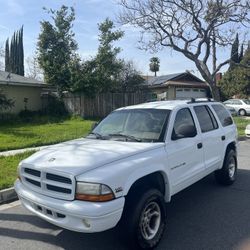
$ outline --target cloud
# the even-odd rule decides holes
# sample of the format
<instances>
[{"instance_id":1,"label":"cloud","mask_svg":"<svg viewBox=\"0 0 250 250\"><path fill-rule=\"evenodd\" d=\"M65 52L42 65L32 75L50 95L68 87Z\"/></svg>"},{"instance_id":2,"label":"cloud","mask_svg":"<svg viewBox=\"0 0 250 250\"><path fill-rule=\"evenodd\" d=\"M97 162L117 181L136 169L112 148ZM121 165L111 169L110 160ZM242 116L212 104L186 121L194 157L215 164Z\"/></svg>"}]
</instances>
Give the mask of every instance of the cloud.
<instances>
[{"instance_id":1,"label":"cloud","mask_svg":"<svg viewBox=\"0 0 250 250\"><path fill-rule=\"evenodd\" d=\"M0 25L0 29L3 30L7 30L8 32L9 28L3 25Z\"/></svg>"},{"instance_id":2,"label":"cloud","mask_svg":"<svg viewBox=\"0 0 250 250\"><path fill-rule=\"evenodd\" d=\"M23 7L18 1L14 0L8 0L7 3L8 11L13 14L20 16L23 16L25 13L25 11Z\"/></svg>"}]
</instances>

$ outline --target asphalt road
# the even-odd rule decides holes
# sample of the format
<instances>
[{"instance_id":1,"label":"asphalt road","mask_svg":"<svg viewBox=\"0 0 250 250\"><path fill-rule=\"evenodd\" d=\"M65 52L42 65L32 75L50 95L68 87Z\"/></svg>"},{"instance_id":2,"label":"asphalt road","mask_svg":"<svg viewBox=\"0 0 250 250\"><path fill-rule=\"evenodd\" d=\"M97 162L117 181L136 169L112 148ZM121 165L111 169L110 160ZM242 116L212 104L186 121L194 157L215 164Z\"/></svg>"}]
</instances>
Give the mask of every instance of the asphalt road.
<instances>
[{"instance_id":1,"label":"asphalt road","mask_svg":"<svg viewBox=\"0 0 250 250\"><path fill-rule=\"evenodd\" d=\"M227 187L223 187L216 184L212 175L207 177L183 191L173 197L172 201L168 206L168 226L161 242L157 248L159 250L190 250L213 249L224 250L237 249L245 250L250 249L250 139L240 142L239 161L238 180L233 186ZM50 224L31 214L21 207L18 203L14 203L14 207L6 209L0 207L0 250L15 250L64 249L69 250L82 249L91 250L126 249L119 240L117 229L110 230L102 233L94 234L85 234L72 232L67 230L63 230Z\"/></svg>"}]
</instances>

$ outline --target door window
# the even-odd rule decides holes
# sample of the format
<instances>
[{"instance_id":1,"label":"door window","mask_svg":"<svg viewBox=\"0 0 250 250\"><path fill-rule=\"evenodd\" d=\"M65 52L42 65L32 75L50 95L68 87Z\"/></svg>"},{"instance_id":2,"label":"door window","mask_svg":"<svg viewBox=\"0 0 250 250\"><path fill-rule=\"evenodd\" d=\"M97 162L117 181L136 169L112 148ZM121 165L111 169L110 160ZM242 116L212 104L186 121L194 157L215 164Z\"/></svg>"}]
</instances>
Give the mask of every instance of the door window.
<instances>
[{"instance_id":1,"label":"door window","mask_svg":"<svg viewBox=\"0 0 250 250\"><path fill-rule=\"evenodd\" d=\"M202 106L195 106L194 109L198 119L201 129L202 132L204 133L218 128L218 124L213 114L209 108L208 106L204 105Z\"/></svg>"},{"instance_id":2,"label":"door window","mask_svg":"<svg viewBox=\"0 0 250 250\"><path fill-rule=\"evenodd\" d=\"M184 108L180 110L179 110L176 115L173 129L172 134L172 140L176 140L188 137L195 137L197 133L193 118L191 113L189 109L188 108Z\"/></svg>"}]
</instances>

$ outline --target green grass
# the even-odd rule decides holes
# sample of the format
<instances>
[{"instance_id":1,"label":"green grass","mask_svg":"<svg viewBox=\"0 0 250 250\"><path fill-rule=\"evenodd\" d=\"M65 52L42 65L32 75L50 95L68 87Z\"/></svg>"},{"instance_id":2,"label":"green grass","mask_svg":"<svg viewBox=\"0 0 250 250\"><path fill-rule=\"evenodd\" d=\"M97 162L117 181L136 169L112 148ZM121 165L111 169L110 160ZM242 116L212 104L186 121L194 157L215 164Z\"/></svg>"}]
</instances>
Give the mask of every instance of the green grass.
<instances>
[{"instance_id":1,"label":"green grass","mask_svg":"<svg viewBox=\"0 0 250 250\"><path fill-rule=\"evenodd\" d=\"M45 117L40 118L31 120L27 122L19 121L15 122L11 122L0 124L0 151L10 150L23 148L39 146L53 144L64 141L81 137L85 135L90 131L93 121L89 120L84 120L78 117L72 118L65 118L60 120L52 118L53 119L49 119Z\"/></svg>"},{"instance_id":2,"label":"green grass","mask_svg":"<svg viewBox=\"0 0 250 250\"><path fill-rule=\"evenodd\" d=\"M248 124L250 124L250 120L243 117L233 117L234 121L237 126L238 132L238 136L245 136L245 129Z\"/></svg>"},{"instance_id":3,"label":"green grass","mask_svg":"<svg viewBox=\"0 0 250 250\"><path fill-rule=\"evenodd\" d=\"M13 186L13 184L17 177L17 167L20 161L26 158L32 154L34 153L34 151L31 151L20 154L19 154L12 156L0 156L0 190L3 189L8 188Z\"/></svg>"}]
</instances>

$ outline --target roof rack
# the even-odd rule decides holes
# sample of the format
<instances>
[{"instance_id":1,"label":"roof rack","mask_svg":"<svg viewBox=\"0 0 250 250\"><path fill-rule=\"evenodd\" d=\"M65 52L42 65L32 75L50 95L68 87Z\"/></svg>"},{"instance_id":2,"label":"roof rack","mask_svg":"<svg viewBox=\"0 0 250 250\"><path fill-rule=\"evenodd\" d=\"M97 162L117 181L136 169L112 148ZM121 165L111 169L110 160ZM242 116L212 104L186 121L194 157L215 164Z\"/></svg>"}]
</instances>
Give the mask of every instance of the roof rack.
<instances>
[{"instance_id":1,"label":"roof rack","mask_svg":"<svg viewBox=\"0 0 250 250\"><path fill-rule=\"evenodd\" d=\"M187 104L195 103L210 102L214 102L214 99L210 98L191 98L190 101L187 102Z\"/></svg>"}]
</instances>

